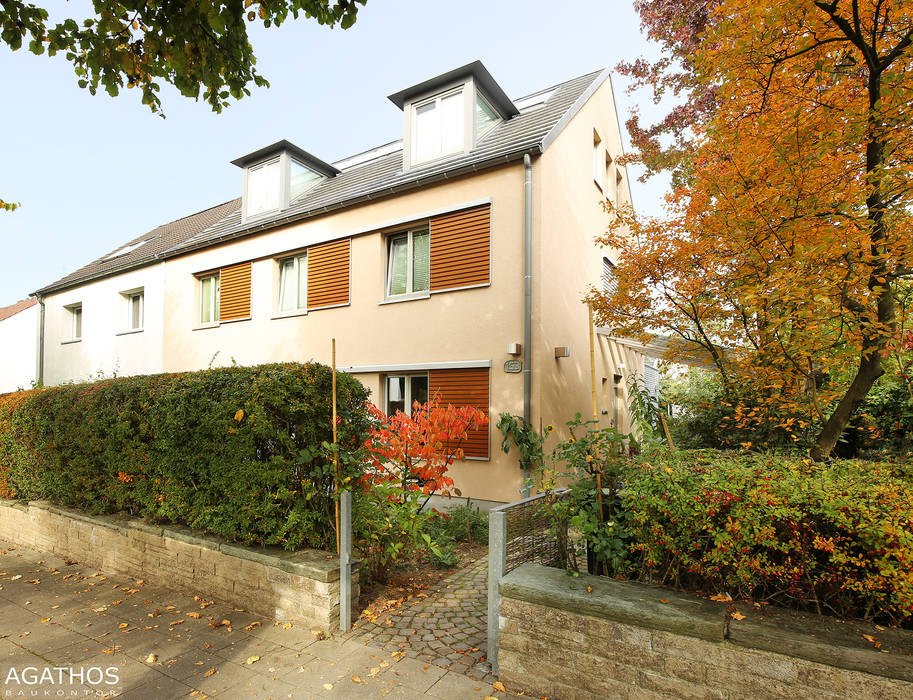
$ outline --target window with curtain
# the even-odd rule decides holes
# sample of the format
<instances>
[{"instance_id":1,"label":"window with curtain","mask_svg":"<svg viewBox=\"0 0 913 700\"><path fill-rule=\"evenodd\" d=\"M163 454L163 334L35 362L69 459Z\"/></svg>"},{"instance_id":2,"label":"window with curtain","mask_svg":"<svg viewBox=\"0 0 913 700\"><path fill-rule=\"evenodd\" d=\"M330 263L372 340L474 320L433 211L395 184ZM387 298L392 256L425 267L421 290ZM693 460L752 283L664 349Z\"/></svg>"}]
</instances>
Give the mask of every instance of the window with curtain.
<instances>
[{"instance_id":1,"label":"window with curtain","mask_svg":"<svg viewBox=\"0 0 913 700\"><path fill-rule=\"evenodd\" d=\"M283 312L307 309L307 254L280 260L279 310Z\"/></svg>"},{"instance_id":2,"label":"window with curtain","mask_svg":"<svg viewBox=\"0 0 913 700\"><path fill-rule=\"evenodd\" d=\"M420 229L392 236L388 240L388 267L386 296L391 297L428 292L430 288L430 237L427 229Z\"/></svg>"},{"instance_id":3,"label":"window with curtain","mask_svg":"<svg viewBox=\"0 0 913 700\"><path fill-rule=\"evenodd\" d=\"M387 376L385 384L385 412L389 415L393 415L398 411L411 416L414 403L425 404L428 400L428 389L429 381L427 372L422 374L396 375Z\"/></svg>"}]
</instances>

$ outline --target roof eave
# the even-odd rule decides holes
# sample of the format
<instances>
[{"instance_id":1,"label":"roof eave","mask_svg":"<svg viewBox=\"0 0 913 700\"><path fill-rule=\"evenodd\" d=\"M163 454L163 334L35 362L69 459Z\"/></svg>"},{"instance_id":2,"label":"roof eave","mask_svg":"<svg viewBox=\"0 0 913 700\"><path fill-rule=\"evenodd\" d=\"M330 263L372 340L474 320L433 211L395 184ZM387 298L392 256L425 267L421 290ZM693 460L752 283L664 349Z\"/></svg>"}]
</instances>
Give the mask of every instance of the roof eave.
<instances>
[{"instance_id":1,"label":"roof eave","mask_svg":"<svg viewBox=\"0 0 913 700\"><path fill-rule=\"evenodd\" d=\"M195 245L168 250L161 254L161 259L173 258L240 238L252 235L366 202L407 191L481 170L506 164L519 160L526 154L537 155L542 153L541 143L533 145L478 162L468 164L459 168L438 173L390 187L386 187L331 204L262 223L256 226L227 234L217 238L201 242Z\"/></svg>"},{"instance_id":2,"label":"roof eave","mask_svg":"<svg viewBox=\"0 0 913 700\"><path fill-rule=\"evenodd\" d=\"M521 113L513 102L494 79L481 61L477 60L470 63L424 81L392 94L387 97L400 109L404 109L406 103L413 98L418 97L432 93L436 90L463 78L472 77L502 118L508 119Z\"/></svg>"},{"instance_id":3,"label":"roof eave","mask_svg":"<svg viewBox=\"0 0 913 700\"><path fill-rule=\"evenodd\" d=\"M99 272L66 283L49 285L29 294L39 299L49 294L56 293L81 286L87 283L95 281L151 265L161 261L161 254L155 254L150 256L146 256L122 266Z\"/></svg>"},{"instance_id":4,"label":"roof eave","mask_svg":"<svg viewBox=\"0 0 913 700\"><path fill-rule=\"evenodd\" d=\"M328 177L333 177L342 171L304 150L287 140L284 139L230 161L234 165L242 168L282 151L288 151L297 161Z\"/></svg>"}]
</instances>

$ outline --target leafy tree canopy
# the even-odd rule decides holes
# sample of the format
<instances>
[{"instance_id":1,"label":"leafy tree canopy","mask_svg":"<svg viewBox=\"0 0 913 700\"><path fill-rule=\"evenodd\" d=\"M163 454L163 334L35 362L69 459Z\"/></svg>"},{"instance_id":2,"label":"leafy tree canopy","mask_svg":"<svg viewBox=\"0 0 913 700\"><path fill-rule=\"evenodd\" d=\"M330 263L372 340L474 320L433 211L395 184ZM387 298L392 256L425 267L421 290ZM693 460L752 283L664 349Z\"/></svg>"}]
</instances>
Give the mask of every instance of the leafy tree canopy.
<instances>
[{"instance_id":1,"label":"leafy tree canopy","mask_svg":"<svg viewBox=\"0 0 913 700\"><path fill-rule=\"evenodd\" d=\"M669 216L641 222L620 213L603 242L621 250L617 293L592 295L601 322L621 333L642 334L660 328L703 350L719 370L735 415L745 423L778 422L799 433L812 427L812 456L826 458L900 344L902 325L910 311L897 298L913 274L913 44L913 5L907 0L645 0L638 5L648 30L668 48L663 63L640 66L645 80L681 87L688 107L640 135L655 169L677 169L681 176L669 198Z\"/></svg>"},{"instance_id":2,"label":"leafy tree canopy","mask_svg":"<svg viewBox=\"0 0 913 700\"><path fill-rule=\"evenodd\" d=\"M359 7L368 0L93 0L94 15L79 21L73 18L52 21L46 8L23 0L0 0L0 41L16 51L25 46L35 55L63 53L73 66L80 87L95 95L99 88L116 97L124 87L137 90L142 100L154 113L163 113L159 93L163 82L171 84L187 97L204 99L216 113L250 93L249 85L268 86L268 81L255 69L256 59L248 39L247 25L260 21L264 27L278 26L290 17L297 19L301 14L324 25L348 28L354 24ZM0 211L15 210L20 205L0 200Z\"/></svg>"},{"instance_id":3,"label":"leafy tree canopy","mask_svg":"<svg viewBox=\"0 0 913 700\"><path fill-rule=\"evenodd\" d=\"M54 55L60 52L72 63L80 85L94 95L100 87L114 97L124 87L137 89L143 102L154 112L161 112L159 93L162 82L173 84L185 97L204 98L217 113L234 99L249 95L248 85L268 86L268 81L255 70L256 59L248 39L247 24L261 22L266 28L303 15L325 25L347 28L355 22L358 8L365 0L93 0L94 15L80 21L70 18L51 23L47 9L23 0L0 0L0 40L16 51L26 44L32 53Z\"/></svg>"}]
</instances>

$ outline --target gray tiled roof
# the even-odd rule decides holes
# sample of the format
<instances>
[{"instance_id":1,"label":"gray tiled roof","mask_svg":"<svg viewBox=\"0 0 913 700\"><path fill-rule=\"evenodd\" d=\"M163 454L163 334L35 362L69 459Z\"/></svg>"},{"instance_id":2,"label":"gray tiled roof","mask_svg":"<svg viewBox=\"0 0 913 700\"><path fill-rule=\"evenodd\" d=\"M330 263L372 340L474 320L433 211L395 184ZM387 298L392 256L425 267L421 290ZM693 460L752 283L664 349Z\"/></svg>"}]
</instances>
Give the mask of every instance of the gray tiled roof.
<instances>
[{"instance_id":1,"label":"gray tiled roof","mask_svg":"<svg viewBox=\"0 0 913 700\"><path fill-rule=\"evenodd\" d=\"M39 290L34 294L43 294L74 286L80 282L106 276L154 262L160 257L163 252L185 241L223 219L234 211L240 211L241 200L238 198L163 225L135 238L109 253L66 276ZM117 252L140 242L144 243L122 255Z\"/></svg>"},{"instance_id":2,"label":"gray tiled roof","mask_svg":"<svg viewBox=\"0 0 913 700\"><path fill-rule=\"evenodd\" d=\"M403 171L403 149L386 152L373 159L347 167L337 176L323 180L292 202L290 206L272 217L259 218L252 222L241 223L240 198L160 227L122 246L146 240L145 244L119 257L104 256L37 292L44 293L76 285L81 282L134 268L194 249L201 248L370 199L375 199L449 177L510 161L525 154L541 152L588 97L607 77L607 71L597 71L536 92L516 100L520 104L537 94L548 94L544 103L531 105L518 115L495 126L469 153L439 160Z\"/></svg>"}]
</instances>

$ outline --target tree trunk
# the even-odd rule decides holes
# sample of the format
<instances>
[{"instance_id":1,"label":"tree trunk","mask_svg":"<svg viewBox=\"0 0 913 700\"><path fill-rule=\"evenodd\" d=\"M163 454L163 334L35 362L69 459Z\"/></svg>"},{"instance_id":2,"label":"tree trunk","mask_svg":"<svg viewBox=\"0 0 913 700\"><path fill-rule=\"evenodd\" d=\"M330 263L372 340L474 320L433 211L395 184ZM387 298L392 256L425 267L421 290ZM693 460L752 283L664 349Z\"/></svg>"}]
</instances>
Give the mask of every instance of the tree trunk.
<instances>
[{"instance_id":1,"label":"tree trunk","mask_svg":"<svg viewBox=\"0 0 913 700\"><path fill-rule=\"evenodd\" d=\"M855 411L865 399L869 391L874 384L884 373L880 352L875 350L862 358L855 377L849 388L823 427L810 451L810 456L816 461L823 461L827 459L833 450Z\"/></svg>"},{"instance_id":2,"label":"tree trunk","mask_svg":"<svg viewBox=\"0 0 913 700\"><path fill-rule=\"evenodd\" d=\"M861 313L859 320L866 329L863 333L860 363L852 383L823 427L810 451L810 456L818 462L828 458L855 411L864 400L874 384L884 373L882 354L896 331L895 302L885 262L884 249L888 234L884 218L886 206L882 183L882 169L885 163L885 146L881 132L880 110L882 73L888 67L879 62L874 44L865 47L862 35L853 32L846 21L837 19L831 9L829 13L848 38L862 50L868 69L868 116L869 136L866 145L866 175L870 190L866 199L867 217L871 231L869 244L872 263L867 288L875 294L876 304L875 314Z\"/></svg>"}]
</instances>

